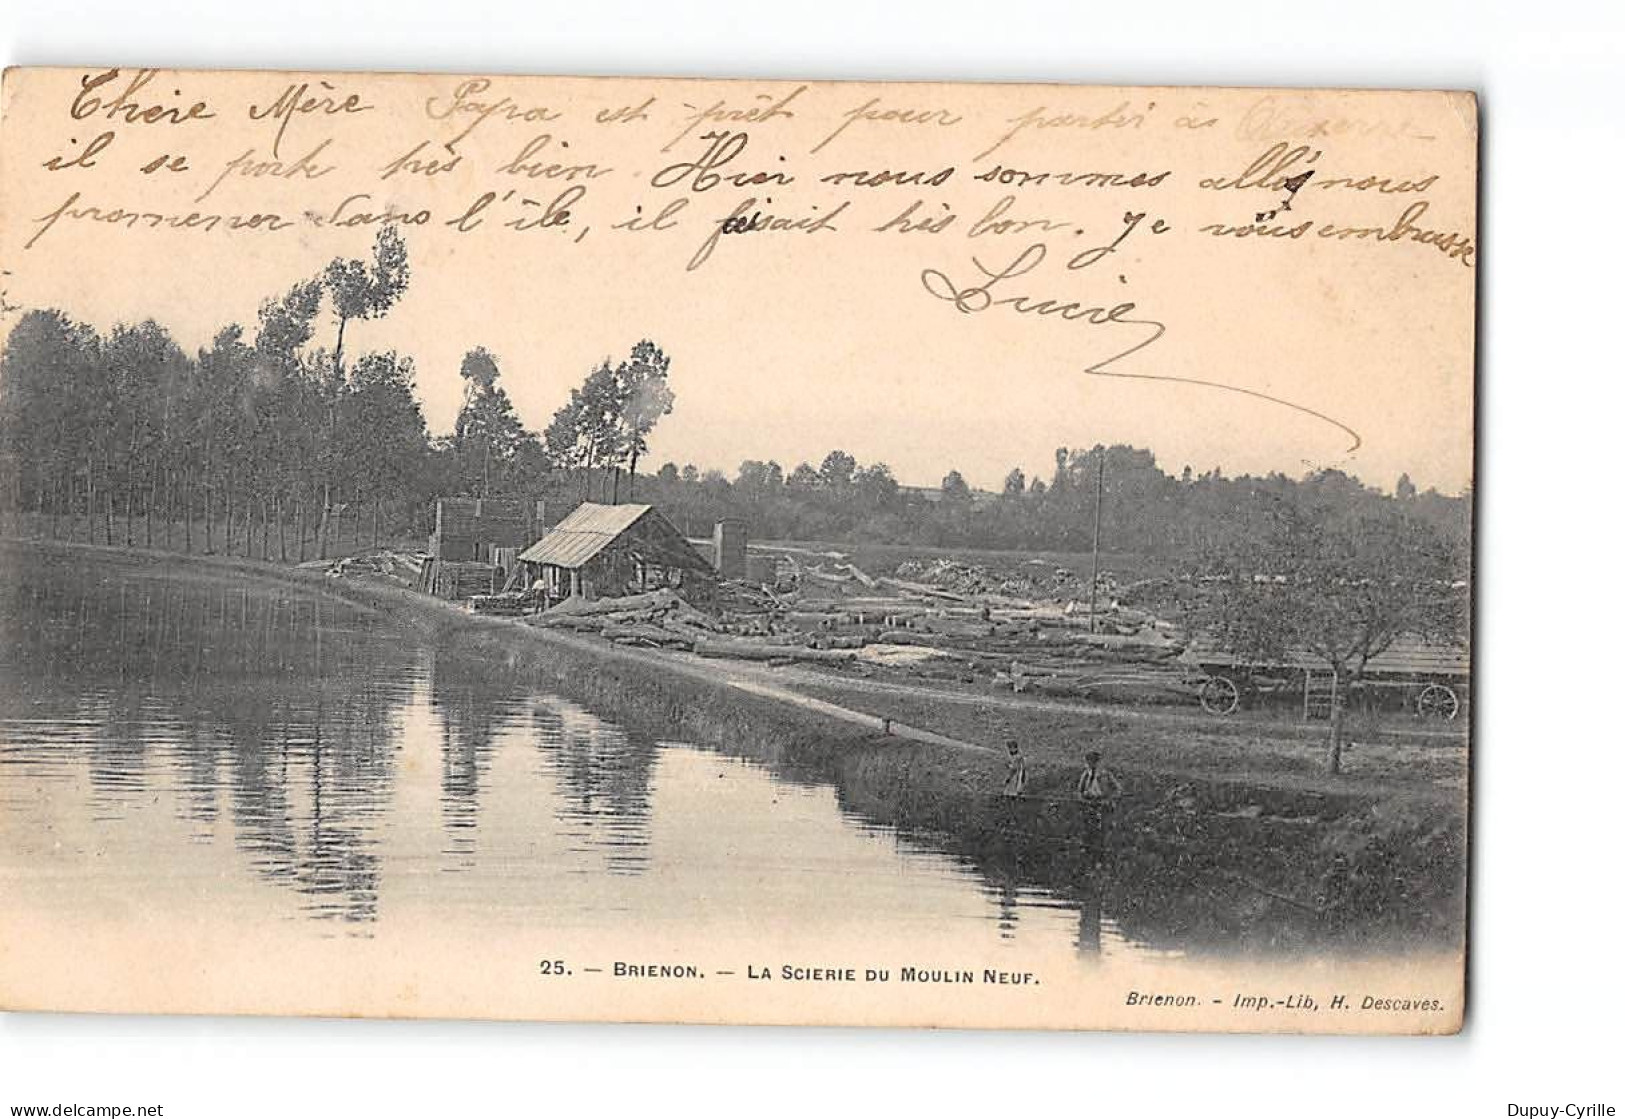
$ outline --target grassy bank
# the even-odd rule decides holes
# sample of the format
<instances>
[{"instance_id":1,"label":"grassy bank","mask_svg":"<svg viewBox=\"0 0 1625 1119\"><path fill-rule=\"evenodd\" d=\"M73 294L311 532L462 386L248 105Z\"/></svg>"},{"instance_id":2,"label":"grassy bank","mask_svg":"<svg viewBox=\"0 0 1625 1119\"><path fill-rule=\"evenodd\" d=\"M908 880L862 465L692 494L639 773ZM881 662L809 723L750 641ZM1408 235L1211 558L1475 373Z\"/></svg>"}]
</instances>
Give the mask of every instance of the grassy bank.
<instances>
[{"instance_id":1,"label":"grassy bank","mask_svg":"<svg viewBox=\"0 0 1625 1119\"><path fill-rule=\"evenodd\" d=\"M1009 736L1017 739L1038 773L1054 770L1058 781L1076 773L1086 749L1102 750L1111 765L1130 770L1292 792L1361 797L1418 799L1444 806L1461 800L1466 779L1467 751L1464 735L1424 736L1353 731L1352 745L1346 745L1342 772L1334 776L1324 771L1327 724L1278 724L1246 719L1223 719L1199 712L1073 705L937 687L916 695L910 688L868 686L866 682L805 669L795 673L793 687L820 699L863 707L873 713L960 739L997 745Z\"/></svg>"}]
</instances>

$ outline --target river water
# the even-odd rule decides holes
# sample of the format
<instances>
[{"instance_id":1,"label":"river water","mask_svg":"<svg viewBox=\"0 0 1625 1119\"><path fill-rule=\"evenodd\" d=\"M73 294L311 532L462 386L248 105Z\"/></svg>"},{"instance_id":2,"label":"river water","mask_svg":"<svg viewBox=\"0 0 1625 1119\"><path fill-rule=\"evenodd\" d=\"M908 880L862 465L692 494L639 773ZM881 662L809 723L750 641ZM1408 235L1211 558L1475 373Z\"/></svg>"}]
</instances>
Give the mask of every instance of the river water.
<instances>
[{"instance_id":1,"label":"river water","mask_svg":"<svg viewBox=\"0 0 1625 1119\"><path fill-rule=\"evenodd\" d=\"M904 835L848 811L832 785L687 742L627 733L609 712L588 710L377 613L333 597L188 566L12 548L0 600L0 894L57 922L156 911L183 925L230 917L232 927L276 927L299 938L384 938L393 927L589 932L635 928L656 943L664 931L714 930L718 940L786 934L812 944L826 932L858 930L877 944L946 943L988 962L1064 951L1082 967L1146 952L1101 907L980 868L924 835Z\"/></svg>"}]
</instances>

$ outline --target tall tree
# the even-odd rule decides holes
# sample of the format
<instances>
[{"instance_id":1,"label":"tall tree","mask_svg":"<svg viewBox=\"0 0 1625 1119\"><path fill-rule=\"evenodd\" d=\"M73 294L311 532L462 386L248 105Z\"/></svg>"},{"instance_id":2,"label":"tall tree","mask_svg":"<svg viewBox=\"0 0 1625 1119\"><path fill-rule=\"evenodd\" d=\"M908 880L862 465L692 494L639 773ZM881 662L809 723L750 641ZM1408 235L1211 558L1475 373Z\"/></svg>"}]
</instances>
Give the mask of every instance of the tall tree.
<instances>
[{"instance_id":1,"label":"tall tree","mask_svg":"<svg viewBox=\"0 0 1625 1119\"><path fill-rule=\"evenodd\" d=\"M428 449L426 425L414 392L412 361L391 352L365 354L355 363L343 404L341 426L343 441L351 460L347 465L350 476L362 479L361 495L370 502L373 512L373 534L376 542L381 505L391 496L410 493L418 482Z\"/></svg>"},{"instance_id":2,"label":"tall tree","mask_svg":"<svg viewBox=\"0 0 1625 1119\"><path fill-rule=\"evenodd\" d=\"M99 337L93 329L54 310L31 310L22 315L10 332L0 364L0 452L14 510L29 508L55 516L74 507L78 479L82 478L87 510L99 474L98 447L93 437L106 415Z\"/></svg>"},{"instance_id":3,"label":"tall tree","mask_svg":"<svg viewBox=\"0 0 1625 1119\"><path fill-rule=\"evenodd\" d=\"M343 355L345 330L349 322L380 317L392 307L404 293L410 280L410 270L405 243L396 225L386 223L377 233L370 262L352 258L336 258L325 267L322 279L329 295L338 323L333 363L335 369L341 377L344 371Z\"/></svg>"},{"instance_id":4,"label":"tall tree","mask_svg":"<svg viewBox=\"0 0 1625 1119\"><path fill-rule=\"evenodd\" d=\"M335 442L339 403L345 388L344 346L346 328L351 321L378 318L389 311L405 292L411 276L404 239L395 225L385 224L376 235L370 262L352 258L334 258L323 271L322 282L330 299L338 327L330 361L317 360L314 364L327 401L326 444L323 449L324 475L322 518L319 530L320 554L326 556L333 503L334 472L342 456Z\"/></svg>"},{"instance_id":5,"label":"tall tree","mask_svg":"<svg viewBox=\"0 0 1625 1119\"><path fill-rule=\"evenodd\" d=\"M670 359L654 342L645 339L635 345L628 360L618 366L617 373L624 399L620 421L622 446L629 459L627 468L629 497L634 496L638 460L647 450L647 439L659 419L672 411L676 397L668 382Z\"/></svg>"},{"instance_id":6,"label":"tall tree","mask_svg":"<svg viewBox=\"0 0 1625 1119\"><path fill-rule=\"evenodd\" d=\"M622 417L625 406L625 396L616 370L607 359L594 368L580 387L572 391L569 401L556 412L545 434L546 449L556 460L577 472L579 496L583 499L591 497L595 470L605 472L619 462L624 451Z\"/></svg>"},{"instance_id":7,"label":"tall tree","mask_svg":"<svg viewBox=\"0 0 1625 1119\"><path fill-rule=\"evenodd\" d=\"M285 294L261 304L254 348L255 378L266 388L257 398L271 416L260 453L268 463L265 479L277 528L277 557L288 559L286 532L288 514L292 514L300 532L294 556L304 560L306 507L325 490L327 391L316 356L305 357L304 350L313 337L325 290L320 279L295 283Z\"/></svg>"},{"instance_id":8,"label":"tall tree","mask_svg":"<svg viewBox=\"0 0 1625 1119\"><path fill-rule=\"evenodd\" d=\"M499 384L500 372L497 360L481 345L466 353L459 369L464 384L463 402L457 418L453 436L453 445L460 465L464 488L488 497L496 490L507 491L511 486L525 445L534 441L534 436L524 428L504 388Z\"/></svg>"},{"instance_id":9,"label":"tall tree","mask_svg":"<svg viewBox=\"0 0 1625 1119\"><path fill-rule=\"evenodd\" d=\"M224 515L220 548L229 552L233 543L235 500L242 467L247 458L247 445L255 426L252 399L254 362L240 326L233 324L219 330L210 345L201 350L198 357L198 378L194 436L196 462L201 491L205 550L213 551L216 546L216 514Z\"/></svg>"},{"instance_id":10,"label":"tall tree","mask_svg":"<svg viewBox=\"0 0 1625 1119\"><path fill-rule=\"evenodd\" d=\"M107 384L111 406L105 435L109 442L106 461L121 487L125 544L134 544L134 524L138 503L146 515L145 543L150 544L152 516L173 424L177 421L178 399L189 381L189 362L165 330L150 319L137 325L115 327L101 352L107 371Z\"/></svg>"},{"instance_id":11,"label":"tall tree","mask_svg":"<svg viewBox=\"0 0 1625 1119\"><path fill-rule=\"evenodd\" d=\"M1460 589L1466 568L1461 555L1426 523L1397 506L1349 512L1279 501L1267 514L1235 529L1213 545L1204 562L1208 592L1194 613L1205 636L1243 658L1266 663L1304 652L1319 660L1336 680L1326 760L1328 773L1340 772L1344 745L1343 711L1348 687L1360 683L1370 661L1406 632L1431 640L1456 640L1466 635L1467 601Z\"/></svg>"},{"instance_id":12,"label":"tall tree","mask_svg":"<svg viewBox=\"0 0 1625 1119\"><path fill-rule=\"evenodd\" d=\"M554 416L544 434L545 447L556 462L577 472L580 497L590 496L596 470L611 502L619 500L619 480L623 469L635 480L638 461L647 451L647 439L661 417L671 412L675 397L668 381L670 359L656 343L644 339L634 346L629 357L613 367L607 359L597 365Z\"/></svg>"}]
</instances>

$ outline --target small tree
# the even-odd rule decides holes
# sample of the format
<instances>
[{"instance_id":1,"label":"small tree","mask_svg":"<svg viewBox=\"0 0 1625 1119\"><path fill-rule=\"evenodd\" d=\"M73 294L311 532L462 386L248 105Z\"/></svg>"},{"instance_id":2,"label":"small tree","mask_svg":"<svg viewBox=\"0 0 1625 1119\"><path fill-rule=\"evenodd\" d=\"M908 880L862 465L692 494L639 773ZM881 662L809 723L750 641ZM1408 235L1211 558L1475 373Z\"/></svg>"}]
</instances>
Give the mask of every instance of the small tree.
<instances>
[{"instance_id":1,"label":"small tree","mask_svg":"<svg viewBox=\"0 0 1625 1119\"><path fill-rule=\"evenodd\" d=\"M1326 766L1329 773L1340 773L1344 740L1343 709L1347 688L1361 680L1370 661L1407 633L1431 640L1457 640L1466 632L1466 598L1460 590L1463 563L1450 544L1425 522L1399 508L1382 506L1347 512L1282 504L1260 520L1210 543L1203 567L1205 590L1192 618L1205 637L1247 661L1268 662L1306 654L1324 665L1335 680Z\"/></svg>"}]
</instances>

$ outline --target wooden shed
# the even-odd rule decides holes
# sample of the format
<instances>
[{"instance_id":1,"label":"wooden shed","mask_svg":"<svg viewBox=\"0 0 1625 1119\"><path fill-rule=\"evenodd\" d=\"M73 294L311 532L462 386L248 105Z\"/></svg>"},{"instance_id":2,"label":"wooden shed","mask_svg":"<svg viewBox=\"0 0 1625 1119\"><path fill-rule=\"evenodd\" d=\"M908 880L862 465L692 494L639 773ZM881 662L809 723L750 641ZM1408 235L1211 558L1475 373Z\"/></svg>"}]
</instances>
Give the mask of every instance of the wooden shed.
<instances>
[{"instance_id":1,"label":"wooden shed","mask_svg":"<svg viewBox=\"0 0 1625 1119\"><path fill-rule=\"evenodd\" d=\"M714 584L715 574L711 564L656 508L643 504L606 505L585 502L518 556L531 586L540 581L549 605L575 595L587 598L616 597L667 587L693 587L695 583Z\"/></svg>"}]
</instances>

